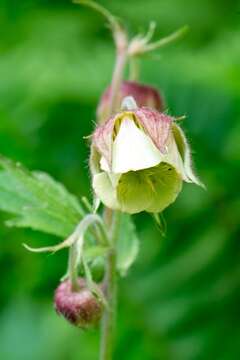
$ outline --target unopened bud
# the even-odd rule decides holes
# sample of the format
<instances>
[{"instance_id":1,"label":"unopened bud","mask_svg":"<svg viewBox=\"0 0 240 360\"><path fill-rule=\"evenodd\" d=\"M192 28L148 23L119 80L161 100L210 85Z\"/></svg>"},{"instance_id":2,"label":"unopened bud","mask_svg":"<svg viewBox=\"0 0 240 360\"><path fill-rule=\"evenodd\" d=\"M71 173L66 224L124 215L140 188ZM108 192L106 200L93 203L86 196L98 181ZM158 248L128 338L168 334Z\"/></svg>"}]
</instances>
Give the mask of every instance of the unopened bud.
<instances>
[{"instance_id":1,"label":"unopened bud","mask_svg":"<svg viewBox=\"0 0 240 360\"><path fill-rule=\"evenodd\" d=\"M60 284L55 291L54 302L55 308L58 314L63 316L67 321L76 326L82 328L87 328L97 324L101 317L103 308L102 304L87 287L84 279L80 278L78 279L79 291L73 291L71 282L68 279Z\"/></svg>"},{"instance_id":2,"label":"unopened bud","mask_svg":"<svg viewBox=\"0 0 240 360\"><path fill-rule=\"evenodd\" d=\"M116 111L120 111L121 104L123 99L128 96L132 96L135 100L139 107L143 107L145 106L159 111L163 111L164 107L164 103L162 95L160 95L159 91L155 88L151 86L142 84L132 81L123 81L120 87L117 100L117 107ZM100 123L104 122L109 114L108 115L108 110L110 105L112 89L110 85L105 91L102 96L99 104L97 110L97 116Z\"/></svg>"}]
</instances>

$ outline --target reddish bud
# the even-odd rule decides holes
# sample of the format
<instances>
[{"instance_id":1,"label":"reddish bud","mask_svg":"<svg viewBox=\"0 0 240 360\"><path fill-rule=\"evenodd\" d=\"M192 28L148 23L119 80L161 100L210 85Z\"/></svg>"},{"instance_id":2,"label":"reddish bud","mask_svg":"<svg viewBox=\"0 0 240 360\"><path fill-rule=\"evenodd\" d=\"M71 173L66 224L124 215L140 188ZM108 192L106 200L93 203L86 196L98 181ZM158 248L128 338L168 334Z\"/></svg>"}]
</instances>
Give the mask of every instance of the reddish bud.
<instances>
[{"instance_id":1,"label":"reddish bud","mask_svg":"<svg viewBox=\"0 0 240 360\"><path fill-rule=\"evenodd\" d=\"M146 85L140 84L136 82L130 81L123 81L121 85L118 97L118 107L117 111L121 110L120 109L121 103L124 98L128 96L132 96L136 102L139 108L144 106L161 111L164 109L164 102L162 97L157 89L153 87ZM105 120L108 114L108 110L110 102L111 94L111 85L105 91L102 96L97 110L97 115L100 121L101 122Z\"/></svg>"},{"instance_id":2,"label":"reddish bud","mask_svg":"<svg viewBox=\"0 0 240 360\"><path fill-rule=\"evenodd\" d=\"M73 291L72 288L71 283L68 279L60 284L55 291L54 302L55 308L58 314L64 316L64 318L72 324L78 327L83 328L87 328L93 325L96 325L100 319L102 314L103 306L99 300L93 295L91 291L87 288L85 280L79 277L78 281L79 287L79 291Z\"/></svg>"}]
</instances>

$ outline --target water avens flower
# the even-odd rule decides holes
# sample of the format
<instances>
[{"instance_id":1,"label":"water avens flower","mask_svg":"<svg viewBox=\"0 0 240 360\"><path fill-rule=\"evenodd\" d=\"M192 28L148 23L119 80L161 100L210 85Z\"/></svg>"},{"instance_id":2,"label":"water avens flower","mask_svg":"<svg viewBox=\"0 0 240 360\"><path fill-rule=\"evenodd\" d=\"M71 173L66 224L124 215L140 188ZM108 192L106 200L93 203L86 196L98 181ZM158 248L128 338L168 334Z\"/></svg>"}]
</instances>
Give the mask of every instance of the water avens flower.
<instances>
[{"instance_id":1,"label":"water avens flower","mask_svg":"<svg viewBox=\"0 0 240 360\"><path fill-rule=\"evenodd\" d=\"M85 279L79 277L78 281L79 289L78 291L73 291L71 283L68 279L60 284L55 291L54 302L55 308L58 314L62 315L65 319L75 326L83 328L87 328L97 324L101 317L103 309L102 303L93 295L91 291L87 288Z\"/></svg>"},{"instance_id":2,"label":"water avens flower","mask_svg":"<svg viewBox=\"0 0 240 360\"><path fill-rule=\"evenodd\" d=\"M181 190L183 181L200 184L192 169L190 150L188 143L184 134L173 118L165 114L146 107L138 108L133 99L126 100L132 104L128 109L118 113L102 125L98 126L93 135L91 163L94 190L97 196L107 207L129 213L135 213L146 211L155 213L160 212L173 202Z\"/></svg>"},{"instance_id":3,"label":"water avens flower","mask_svg":"<svg viewBox=\"0 0 240 360\"><path fill-rule=\"evenodd\" d=\"M144 106L155 109L159 111L163 111L164 107L164 102L162 94L158 91L155 87L133 81L123 81L119 89L117 103L118 105L116 110L120 111L122 102L125 97L132 96L137 103L140 108ZM106 118L110 104L112 92L111 84L104 92L100 100L97 110L97 115L99 122L103 122Z\"/></svg>"}]
</instances>

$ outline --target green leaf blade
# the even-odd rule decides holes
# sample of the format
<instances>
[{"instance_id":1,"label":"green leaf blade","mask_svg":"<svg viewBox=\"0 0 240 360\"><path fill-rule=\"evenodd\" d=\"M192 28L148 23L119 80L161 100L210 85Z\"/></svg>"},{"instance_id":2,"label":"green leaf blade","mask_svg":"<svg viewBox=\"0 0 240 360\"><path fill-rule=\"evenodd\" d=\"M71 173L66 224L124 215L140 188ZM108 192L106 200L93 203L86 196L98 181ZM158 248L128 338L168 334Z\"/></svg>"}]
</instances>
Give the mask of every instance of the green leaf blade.
<instances>
[{"instance_id":1,"label":"green leaf blade","mask_svg":"<svg viewBox=\"0 0 240 360\"><path fill-rule=\"evenodd\" d=\"M121 276L126 276L129 269L132 265L136 259L139 251L139 239L138 239L135 226L130 215L126 214L121 214L120 223L120 231L117 246L117 268Z\"/></svg>"},{"instance_id":2,"label":"green leaf blade","mask_svg":"<svg viewBox=\"0 0 240 360\"><path fill-rule=\"evenodd\" d=\"M10 226L29 227L35 230L41 231L63 237L68 236L79 222L85 213L76 197L68 192L64 186L53 179L50 175L40 172L30 172L22 166L0 155L0 209L15 216L6 223Z\"/></svg>"}]
</instances>

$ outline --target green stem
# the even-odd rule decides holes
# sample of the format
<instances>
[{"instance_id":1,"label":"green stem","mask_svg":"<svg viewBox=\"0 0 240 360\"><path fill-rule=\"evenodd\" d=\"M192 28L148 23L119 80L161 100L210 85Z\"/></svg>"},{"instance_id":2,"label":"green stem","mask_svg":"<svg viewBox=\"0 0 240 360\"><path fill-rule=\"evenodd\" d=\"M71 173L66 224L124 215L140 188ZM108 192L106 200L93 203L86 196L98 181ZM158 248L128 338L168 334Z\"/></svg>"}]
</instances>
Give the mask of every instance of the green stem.
<instances>
[{"instance_id":1,"label":"green stem","mask_svg":"<svg viewBox=\"0 0 240 360\"><path fill-rule=\"evenodd\" d=\"M112 358L115 339L116 306L117 300L117 285L116 262L116 245L119 227L119 212L113 212L110 208L105 208L105 220L106 226L109 230L109 236L111 249L108 254L106 264L106 274L105 278L106 292L106 298L108 305L104 312L102 320L101 329L100 360L111 360ZM119 36L120 41L116 43L117 51L117 56L112 79L111 90L112 88L110 103L107 118L113 114L117 109L118 105L118 95L123 77L124 69L128 58L127 55L127 42L125 36Z\"/></svg>"},{"instance_id":2,"label":"green stem","mask_svg":"<svg viewBox=\"0 0 240 360\"><path fill-rule=\"evenodd\" d=\"M116 258L116 244L118 236L119 226L119 213L115 212L113 213L110 209L106 209L105 214L107 213L106 220L106 225L111 227L110 242L111 240L111 250L110 250L107 258L105 283L106 285L106 297L108 306L105 310L102 321L101 332L101 339L100 360L111 360L112 358L115 339L116 312L117 304L117 287Z\"/></svg>"},{"instance_id":3,"label":"green stem","mask_svg":"<svg viewBox=\"0 0 240 360\"><path fill-rule=\"evenodd\" d=\"M84 235L88 228L92 225L98 225L101 236L101 245L109 246L109 241L108 237L103 220L96 214L88 214L79 224L75 230L71 237L72 244L69 250L69 255L68 272L71 282L72 286L72 290L75 291L79 290L78 279L78 266L80 261L81 261L83 249L84 241Z\"/></svg>"},{"instance_id":4,"label":"green stem","mask_svg":"<svg viewBox=\"0 0 240 360\"><path fill-rule=\"evenodd\" d=\"M111 85L111 95L109 107L107 117L108 118L117 110L118 104L118 97L121 84L123 78L123 74L127 59L127 53L125 48L122 48L117 54L116 62L113 74L113 77Z\"/></svg>"},{"instance_id":5,"label":"green stem","mask_svg":"<svg viewBox=\"0 0 240 360\"><path fill-rule=\"evenodd\" d=\"M77 266L76 268L75 264L77 260L77 254L75 244L73 244L69 249L69 257L68 270L71 283L72 292L73 291L77 291L79 290L78 275Z\"/></svg>"},{"instance_id":6,"label":"green stem","mask_svg":"<svg viewBox=\"0 0 240 360\"><path fill-rule=\"evenodd\" d=\"M134 56L130 58L129 67L129 80L132 81L137 81L139 78L139 67L140 69L139 63L139 59L135 56Z\"/></svg>"}]
</instances>

